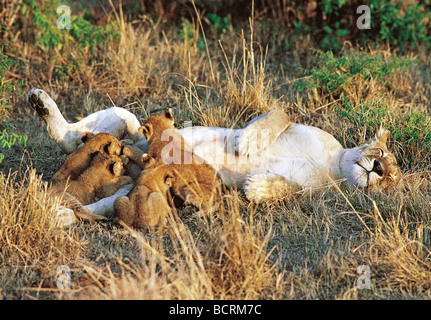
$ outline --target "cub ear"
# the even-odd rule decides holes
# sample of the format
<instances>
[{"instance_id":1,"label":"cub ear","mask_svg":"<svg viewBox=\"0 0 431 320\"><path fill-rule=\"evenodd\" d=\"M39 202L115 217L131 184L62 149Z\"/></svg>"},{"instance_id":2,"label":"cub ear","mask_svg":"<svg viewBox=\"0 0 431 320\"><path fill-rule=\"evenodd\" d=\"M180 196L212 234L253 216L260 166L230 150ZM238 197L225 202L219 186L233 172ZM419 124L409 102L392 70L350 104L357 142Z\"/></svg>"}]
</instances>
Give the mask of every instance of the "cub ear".
<instances>
[{"instance_id":1,"label":"cub ear","mask_svg":"<svg viewBox=\"0 0 431 320\"><path fill-rule=\"evenodd\" d=\"M93 139L95 135L91 132L85 132L83 135L82 133L81 140L84 144L85 143L91 139Z\"/></svg>"},{"instance_id":2,"label":"cub ear","mask_svg":"<svg viewBox=\"0 0 431 320\"><path fill-rule=\"evenodd\" d=\"M167 173L164 178L164 179L165 184L169 187L172 187L173 183L175 179L174 178L170 173Z\"/></svg>"},{"instance_id":3,"label":"cub ear","mask_svg":"<svg viewBox=\"0 0 431 320\"><path fill-rule=\"evenodd\" d=\"M123 163L121 162L113 162L109 165L109 169L110 173L117 177L122 175L123 173Z\"/></svg>"},{"instance_id":4,"label":"cub ear","mask_svg":"<svg viewBox=\"0 0 431 320\"><path fill-rule=\"evenodd\" d=\"M130 159L126 156L125 155L121 155L120 158L124 166L125 166L129 163Z\"/></svg>"},{"instance_id":5,"label":"cub ear","mask_svg":"<svg viewBox=\"0 0 431 320\"><path fill-rule=\"evenodd\" d=\"M165 110L164 115L167 118L172 120L173 122L174 118L173 113L171 108L169 108Z\"/></svg>"},{"instance_id":6,"label":"cub ear","mask_svg":"<svg viewBox=\"0 0 431 320\"><path fill-rule=\"evenodd\" d=\"M145 135L147 140L153 135L153 128L152 124L148 124L148 123L143 126L142 126L137 130L141 133Z\"/></svg>"},{"instance_id":7,"label":"cub ear","mask_svg":"<svg viewBox=\"0 0 431 320\"><path fill-rule=\"evenodd\" d=\"M380 127L375 135L371 140L370 138L370 144L374 142L377 142L385 145L390 134L390 131L381 127Z\"/></svg>"},{"instance_id":8,"label":"cub ear","mask_svg":"<svg viewBox=\"0 0 431 320\"><path fill-rule=\"evenodd\" d=\"M117 143L112 141L112 142L107 143L102 146L101 150L103 150L103 152L109 155L120 155L121 153L121 145Z\"/></svg>"},{"instance_id":9,"label":"cub ear","mask_svg":"<svg viewBox=\"0 0 431 320\"><path fill-rule=\"evenodd\" d=\"M90 154L91 160L95 159L100 153L101 155L101 152L97 150L93 150L95 151L91 151Z\"/></svg>"},{"instance_id":10,"label":"cub ear","mask_svg":"<svg viewBox=\"0 0 431 320\"><path fill-rule=\"evenodd\" d=\"M144 155L143 153L141 160L144 168L148 168L153 166L156 162L157 161L146 153Z\"/></svg>"}]
</instances>

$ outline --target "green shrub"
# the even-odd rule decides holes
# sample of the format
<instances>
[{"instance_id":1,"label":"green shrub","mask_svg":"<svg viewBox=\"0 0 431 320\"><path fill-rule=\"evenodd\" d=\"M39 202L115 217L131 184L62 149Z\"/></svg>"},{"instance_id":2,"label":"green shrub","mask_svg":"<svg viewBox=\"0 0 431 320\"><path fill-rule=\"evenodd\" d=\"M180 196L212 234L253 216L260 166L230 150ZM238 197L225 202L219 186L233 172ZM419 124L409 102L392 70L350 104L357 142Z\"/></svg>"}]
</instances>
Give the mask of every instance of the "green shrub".
<instances>
[{"instance_id":1,"label":"green shrub","mask_svg":"<svg viewBox=\"0 0 431 320\"><path fill-rule=\"evenodd\" d=\"M202 36L201 38L199 34L198 28L195 24L191 22L187 19L184 19L181 24L181 28L179 33L179 37L180 41L186 42L188 45L193 47L197 46L195 47L203 52L206 48L205 42Z\"/></svg>"},{"instance_id":2,"label":"green shrub","mask_svg":"<svg viewBox=\"0 0 431 320\"><path fill-rule=\"evenodd\" d=\"M367 128L372 132L376 132L379 127L382 126L391 131L391 138L398 142L391 147L395 152L400 163L413 167L423 165L422 160L427 162L431 160L431 156L429 152L431 148L431 118L415 110L411 110L405 113L389 110L384 99L368 102L362 102L356 105L352 103L346 98L341 98L341 105L334 105L334 110L340 117L341 121L348 121L353 128Z\"/></svg>"},{"instance_id":3,"label":"green shrub","mask_svg":"<svg viewBox=\"0 0 431 320\"><path fill-rule=\"evenodd\" d=\"M30 12L34 15L33 24L35 28L36 44L48 53L50 60L54 61L60 55L62 59L62 63L55 66L54 71L63 78L71 76L76 72L80 73L80 67L85 56L89 52L93 57L97 57L97 52L105 49L108 43L118 43L120 39L120 33L117 20L105 26L96 26L83 17L72 15L73 11L71 8L70 29L60 29L57 25L57 20L59 17L56 11L57 7L62 4L59 0L51 0L42 5L35 0L25 0L22 9L22 13L27 16Z\"/></svg>"},{"instance_id":4,"label":"green shrub","mask_svg":"<svg viewBox=\"0 0 431 320\"><path fill-rule=\"evenodd\" d=\"M214 13L211 13L206 16L206 19L209 23L216 37L217 37L221 34L225 33L229 31L231 27L231 23L229 18L225 17L223 18Z\"/></svg>"},{"instance_id":5,"label":"green shrub","mask_svg":"<svg viewBox=\"0 0 431 320\"><path fill-rule=\"evenodd\" d=\"M420 1L398 0L399 1L387 0L370 0L365 3L370 8L371 22L371 30L360 30L356 28L356 20L360 17L356 13L356 9L359 5L357 2L344 0L324 0L318 2L323 16L326 17L326 22L323 27L324 35L320 43L322 49L330 49L337 50L341 41L347 39L354 42L359 39L359 44L364 45L369 43L369 40L388 42L394 47L398 47L403 52L409 47L414 48L419 45L424 44L429 47L431 46L430 24L431 14L426 6L430 4L430 0ZM352 22L354 22L354 26L352 29Z\"/></svg>"},{"instance_id":6,"label":"green shrub","mask_svg":"<svg viewBox=\"0 0 431 320\"><path fill-rule=\"evenodd\" d=\"M419 45L424 44L430 47L431 45L430 23L431 17L431 12L427 9L425 5L430 5L430 0L420 1L408 1L404 0L396 1L391 1L371 0L366 3L370 7L371 13L371 27L373 31L370 35L381 41L387 41L395 46L399 47L401 51L405 51L409 45L412 49Z\"/></svg>"},{"instance_id":7,"label":"green shrub","mask_svg":"<svg viewBox=\"0 0 431 320\"><path fill-rule=\"evenodd\" d=\"M414 48L420 45L431 47L431 0L370 0L366 1L342 0L323 0L319 1L299 0L293 0L281 4L262 1L267 6L257 8L264 13L265 24L283 25L277 37L284 37L287 33L292 41L303 38L307 36L317 42L322 50L328 50L339 51L345 41L364 46L373 46L377 43L389 43L392 48L396 48L403 52L410 48ZM357 9L362 3L370 7L370 21L371 29L359 29L356 24L361 15L357 13Z\"/></svg>"},{"instance_id":8,"label":"green shrub","mask_svg":"<svg viewBox=\"0 0 431 320\"><path fill-rule=\"evenodd\" d=\"M20 93L23 85L23 81L14 81L7 78L7 72L14 66L18 65L19 62L11 58L5 53L6 47L10 46L10 43L3 39L0 43L0 97L1 101L0 108L0 148L11 148L16 143L17 143L26 145L27 137L21 136L14 133L8 133L12 127L12 120L7 121L6 117L8 109L11 109L12 100L12 96ZM5 30L0 23L0 34L5 32ZM4 154L0 152L0 164L4 158Z\"/></svg>"},{"instance_id":9,"label":"green shrub","mask_svg":"<svg viewBox=\"0 0 431 320\"><path fill-rule=\"evenodd\" d=\"M81 50L88 49L93 52L98 48L102 48L107 41L119 41L120 35L116 26L117 22L114 22L106 26L96 26L84 18L79 16L71 15L70 19L70 29L59 29L57 26L58 15L55 9L63 3L57 0L51 0L45 7L41 6L34 0L26 0L22 8L23 15L28 15L29 12L32 12L34 17L33 23L36 28L36 43L46 50L58 49L60 50L66 47L76 47Z\"/></svg>"},{"instance_id":10,"label":"green shrub","mask_svg":"<svg viewBox=\"0 0 431 320\"><path fill-rule=\"evenodd\" d=\"M316 88L326 95L341 96L345 90L346 86L362 80L368 80L373 79L383 83L388 83L388 79L395 71L409 66L416 61L399 57L394 54L390 60L386 59L380 54L376 54L372 55L364 52L353 51L338 57L333 55L332 51L325 52L319 51L314 51L314 54L317 58L317 66L309 70L302 70L308 77L304 80L295 82L298 89L302 91Z\"/></svg>"}]
</instances>

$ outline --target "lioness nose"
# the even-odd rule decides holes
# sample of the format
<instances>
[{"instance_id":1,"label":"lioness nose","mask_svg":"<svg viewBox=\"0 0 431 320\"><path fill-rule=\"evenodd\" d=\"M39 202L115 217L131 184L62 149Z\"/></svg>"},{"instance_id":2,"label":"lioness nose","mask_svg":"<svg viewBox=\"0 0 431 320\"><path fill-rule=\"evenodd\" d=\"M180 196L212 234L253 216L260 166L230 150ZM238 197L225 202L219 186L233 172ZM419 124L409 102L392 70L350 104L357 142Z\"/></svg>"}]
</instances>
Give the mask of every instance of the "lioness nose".
<instances>
[{"instance_id":1,"label":"lioness nose","mask_svg":"<svg viewBox=\"0 0 431 320\"><path fill-rule=\"evenodd\" d=\"M372 171L376 173L380 176L384 175L383 174L383 168L380 162L376 160L374 160L374 162L373 166Z\"/></svg>"}]
</instances>

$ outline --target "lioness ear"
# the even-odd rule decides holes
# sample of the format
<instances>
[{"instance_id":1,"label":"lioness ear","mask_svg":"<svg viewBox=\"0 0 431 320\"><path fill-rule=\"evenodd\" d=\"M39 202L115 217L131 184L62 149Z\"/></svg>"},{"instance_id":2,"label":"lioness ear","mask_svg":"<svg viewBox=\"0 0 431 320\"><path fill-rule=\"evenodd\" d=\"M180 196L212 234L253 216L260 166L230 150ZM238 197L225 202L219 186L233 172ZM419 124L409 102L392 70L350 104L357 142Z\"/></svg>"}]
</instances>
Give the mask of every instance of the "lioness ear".
<instances>
[{"instance_id":1,"label":"lioness ear","mask_svg":"<svg viewBox=\"0 0 431 320\"><path fill-rule=\"evenodd\" d=\"M123 166L122 162L112 162L109 166L109 170L111 173L112 174L118 177L119 176L121 176L123 172Z\"/></svg>"},{"instance_id":2,"label":"lioness ear","mask_svg":"<svg viewBox=\"0 0 431 320\"><path fill-rule=\"evenodd\" d=\"M390 134L390 131L381 127L380 127L376 134L375 135L370 141L370 143L374 142L378 142L384 144L386 144L388 138Z\"/></svg>"},{"instance_id":3,"label":"lioness ear","mask_svg":"<svg viewBox=\"0 0 431 320\"><path fill-rule=\"evenodd\" d=\"M164 113L165 117L172 120L173 122L174 118L173 113L171 108L167 108L169 109L166 109Z\"/></svg>"},{"instance_id":4,"label":"lioness ear","mask_svg":"<svg viewBox=\"0 0 431 320\"><path fill-rule=\"evenodd\" d=\"M153 128L152 124L148 124L148 123L143 126L142 126L137 130L141 133L145 135L147 140L153 135Z\"/></svg>"},{"instance_id":5,"label":"lioness ear","mask_svg":"<svg viewBox=\"0 0 431 320\"><path fill-rule=\"evenodd\" d=\"M81 140L84 144L85 143L89 140L93 138L94 138L95 135L91 132L85 132L83 135L82 133Z\"/></svg>"},{"instance_id":6,"label":"lioness ear","mask_svg":"<svg viewBox=\"0 0 431 320\"><path fill-rule=\"evenodd\" d=\"M165 176L164 180L165 184L169 187L172 187L174 181L174 177L170 174L168 172Z\"/></svg>"}]
</instances>

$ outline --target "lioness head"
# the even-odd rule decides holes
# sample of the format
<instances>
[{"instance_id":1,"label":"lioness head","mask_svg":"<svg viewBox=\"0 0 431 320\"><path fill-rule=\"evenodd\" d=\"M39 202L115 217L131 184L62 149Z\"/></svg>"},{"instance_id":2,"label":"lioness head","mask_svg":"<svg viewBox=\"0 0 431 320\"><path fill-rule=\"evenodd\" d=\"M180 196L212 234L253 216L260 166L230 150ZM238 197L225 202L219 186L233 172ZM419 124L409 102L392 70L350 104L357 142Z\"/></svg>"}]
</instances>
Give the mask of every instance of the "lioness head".
<instances>
[{"instance_id":1,"label":"lioness head","mask_svg":"<svg viewBox=\"0 0 431 320\"><path fill-rule=\"evenodd\" d=\"M387 129L380 128L374 137L370 139L367 143L360 147L351 149L342 159L340 165L347 179L347 183L361 187L367 188L372 191L381 191L388 190L398 185L402 175L399 167L393 154L387 149L386 142L390 133Z\"/></svg>"}]
</instances>

